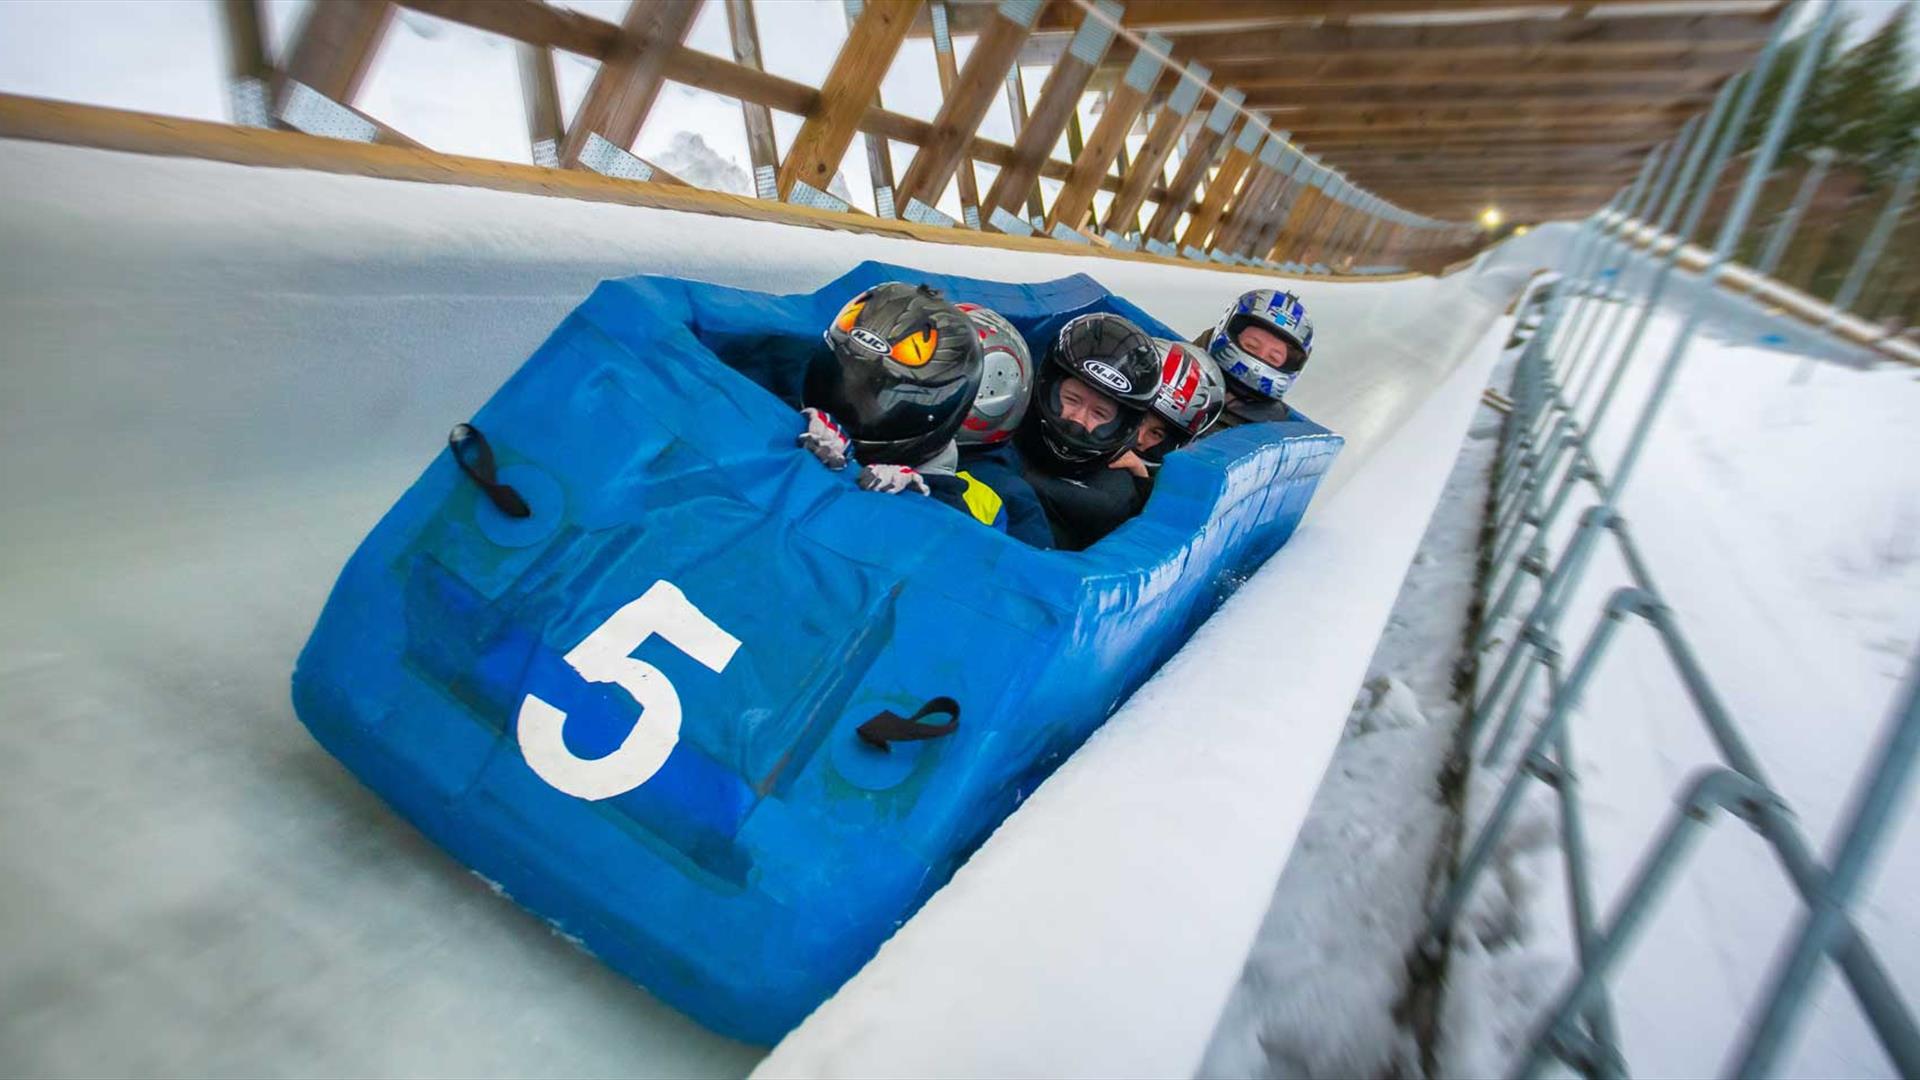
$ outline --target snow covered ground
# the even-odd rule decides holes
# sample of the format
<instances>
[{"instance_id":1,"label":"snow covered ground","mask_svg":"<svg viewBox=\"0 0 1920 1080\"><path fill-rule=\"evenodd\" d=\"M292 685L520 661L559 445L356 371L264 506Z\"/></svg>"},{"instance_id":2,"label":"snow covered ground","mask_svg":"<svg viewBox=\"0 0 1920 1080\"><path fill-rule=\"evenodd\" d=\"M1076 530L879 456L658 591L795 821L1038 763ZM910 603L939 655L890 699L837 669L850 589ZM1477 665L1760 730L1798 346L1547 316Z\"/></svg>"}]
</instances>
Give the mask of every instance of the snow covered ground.
<instances>
[{"instance_id":1,"label":"snow covered ground","mask_svg":"<svg viewBox=\"0 0 1920 1080\"><path fill-rule=\"evenodd\" d=\"M1803 357L1755 345L1768 329L1757 322L1720 324L1696 344L1622 506L1660 586L1773 781L1822 849L1920 637L1920 375L1907 366L1815 364L1808 382L1796 381ZM1705 843L1625 964L1613 1000L1628 1062L1638 1074L1661 1076L1707 1075L1719 1069L1797 907L1768 849L1736 822L1722 821ZM1442 1060L1448 1075L1497 1074L1564 977L1569 947L1555 819L1544 789L1536 793L1468 916L1452 957ZM1716 758L1652 632L1630 622L1573 725L1601 910L1612 902L1689 774ZM1910 900L1920 883L1920 839L1910 801L1858 920L1910 1002L1920 1000L1920 924ZM1829 970L1788 1065L1790 1075L1891 1075L1844 988ZM1670 311L1656 318L1643 359L1629 370L1622 411L1600 429L1601 465L1610 470L1678 322ZM1607 593L1628 579L1611 545L1605 543L1561 630L1570 652L1584 640ZM1476 824L1511 762L1477 775L1468 815Z\"/></svg>"}]
</instances>

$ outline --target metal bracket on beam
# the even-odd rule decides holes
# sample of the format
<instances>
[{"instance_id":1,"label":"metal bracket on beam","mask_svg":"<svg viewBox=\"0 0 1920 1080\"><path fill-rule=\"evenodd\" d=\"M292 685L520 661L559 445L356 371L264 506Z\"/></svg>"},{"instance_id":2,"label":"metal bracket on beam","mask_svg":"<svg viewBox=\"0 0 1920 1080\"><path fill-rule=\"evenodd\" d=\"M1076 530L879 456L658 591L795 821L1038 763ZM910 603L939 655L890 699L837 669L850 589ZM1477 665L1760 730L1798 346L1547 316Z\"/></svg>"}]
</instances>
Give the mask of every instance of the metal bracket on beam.
<instances>
[{"instance_id":1,"label":"metal bracket on beam","mask_svg":"<svg viewBox=\"0 0 1920 1080\"><path fill-rule=\"evenodd\" d=\"M1016 236L1034 236L1034 230L1026 221L1008 212L1005 208L995 207L988 221L995 229L1004 234Z\"/></svg>"},{"instance_id":2,"label":"metal bracket on beam","mask_svg":"<svg viewBox=\"0 0 1920 1080\"><path fill-rule=\"evenodd\" d=\"M306 134L369 143L375 140L378 130L373 123L308 86L293 80L287 80L285 98L278 112L278 119L289 127Z\"/></svg>"},{"instance_id":3,"label":"metal bracket on beam","mask_svg":"<svg viewBox=\"0 0 1920 1080\"><path fill-rule=\"evenodd\" d=\"M902 216L908 222L938 227L958 227L959 222L950 216L922 202L917 198L909 198Z\"/></svg>"},{"instance_id":4,"label":"metal bracket on beam","mask_svg":"<svg viewBox=\"0 0 1920 1080\"><path fill-rule=\"evenodd\" d=\"M850 204L803 181L795 181L787 199L790 204L816 209L842 213L851 212Z\"/></svg>"},{"instance_id":5,"label":"metal bracket on beam","mask_svg":"<svg viewBox=\"0 0 1920 1080\"><path fill-rule=\"evenodd\" d=\"M611 177L639 181L651 181L655 171L650 164L607 140L596 132L590 134L579 155L579 164L593 171Z\"/></svg>"}]
</instances>

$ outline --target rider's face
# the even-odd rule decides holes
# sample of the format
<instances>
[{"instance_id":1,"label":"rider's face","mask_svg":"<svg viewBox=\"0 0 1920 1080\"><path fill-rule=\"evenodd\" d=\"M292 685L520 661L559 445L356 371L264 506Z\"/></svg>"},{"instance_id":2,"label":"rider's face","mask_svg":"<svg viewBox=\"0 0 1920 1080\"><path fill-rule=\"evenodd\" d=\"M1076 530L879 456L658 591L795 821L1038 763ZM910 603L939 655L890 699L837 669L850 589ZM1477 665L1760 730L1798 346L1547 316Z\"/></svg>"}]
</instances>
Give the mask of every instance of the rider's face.
<instances>
[{"instance_id":1,"label":"rider's face","mask_svg":"<svg viewBox=\"0 0 1920 1080\"><path fill-rule=\"evenodd\" d=\"M1079 426L1089 433L1114 420L1118 414L1118 407L1114 402L1095 391L1079 379L1069 377L1060 386L1060 411L1062 419Z\"/></svg>"},{"instance_id":2,"label":"rider's face","mask_svg":"<svg viewBox=\"0 0 1920 1080\"><path fill-rule=\"evenodd\" d=\"M1262 327L1249 325L1241 330L1236 342L1242 350L1262 362L1276 369L1284 367L1290 359L1291 347L1283 338Z\"/></svg>"},{"instance_id":3,"label":"rider's face","mask_svg":"<svg viewBox=\"0 0 1920 1080\"><path fill-rule=\"evenodd\" d=\"M1137 450L1148 451L1168 439L1168 428L1164 419L1155 413L1149 412L1142 420L1136 435L1135 445Z\"/></svg>"}]
</instances>

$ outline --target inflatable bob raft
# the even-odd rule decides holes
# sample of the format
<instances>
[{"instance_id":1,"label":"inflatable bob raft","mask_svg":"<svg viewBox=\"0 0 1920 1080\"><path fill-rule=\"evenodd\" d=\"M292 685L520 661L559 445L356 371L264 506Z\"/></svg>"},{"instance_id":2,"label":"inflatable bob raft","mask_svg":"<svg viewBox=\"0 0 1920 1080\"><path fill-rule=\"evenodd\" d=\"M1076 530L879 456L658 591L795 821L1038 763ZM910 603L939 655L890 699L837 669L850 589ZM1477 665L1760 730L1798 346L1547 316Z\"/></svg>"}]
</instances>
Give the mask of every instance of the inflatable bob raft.
<instances>
[{"instance_id":1,"label":"inflatable bob raft","mask_svg":"<svg viewBox=\"0 0 1920 1080\"><path fill-rule=\"evenodd\" d=\"M795 446L800 366L846 298L882 280L922 281L1005 314L1039 351L1066 319L1090 311L1117 311L1157 336L1180 336L1083 275L1037 285L996 284L868 262L815 294L776 296L657 276L603 282L473 419L524 514L514 517L443 452L371 532L340 575L292 677L295 709L320 743L417 827L526 907L712 1030L760 1044L776 1041L853 974L1013 809L1180 645L1230 590L1290 536L1342 439L1306 419L1231 429L1170 457L1145 512L1084 553L1034 550L929 499L866 494Z\"/></svg>"}]
</instances>

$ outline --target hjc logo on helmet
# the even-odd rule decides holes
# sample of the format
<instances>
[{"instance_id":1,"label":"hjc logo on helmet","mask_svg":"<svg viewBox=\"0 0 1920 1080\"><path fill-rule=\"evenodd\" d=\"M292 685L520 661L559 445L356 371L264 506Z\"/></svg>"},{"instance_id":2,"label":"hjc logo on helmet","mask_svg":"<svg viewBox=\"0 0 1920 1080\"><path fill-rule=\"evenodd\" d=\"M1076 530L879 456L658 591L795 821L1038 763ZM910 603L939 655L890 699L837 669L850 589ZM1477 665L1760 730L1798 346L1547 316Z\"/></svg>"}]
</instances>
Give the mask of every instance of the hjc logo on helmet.
<instances>
[{"instance_id":1,"label":"hjc logo on helmet","mask_svg":"<svg viewBox=\"0 0 1920 1080\"><path fill-rule=\"evenodd\" d=\"M1096 360L1086 360L1081 367L1090 376L1118 392L1123 394L1132 392L1132 382L1122 373L1106 363Z\"/></svg>"},{"instance_id":2,"label":"hjc logo on helmet","mask_svg":"<svg viewBox=\"0 0 1920 1080\"><path fill-rule=\"evenodd\" d=\"M855 327L847 334L852 341L868 351L878 354L887 354L891 347L887 341L879 335L871 330L864 327Z\"/></svg>"}]
</instances>

